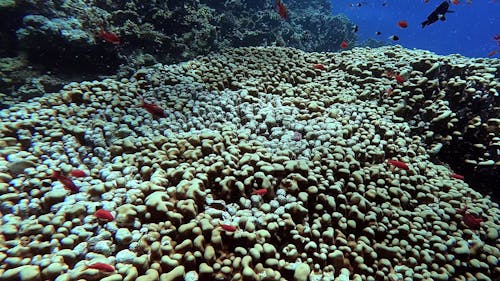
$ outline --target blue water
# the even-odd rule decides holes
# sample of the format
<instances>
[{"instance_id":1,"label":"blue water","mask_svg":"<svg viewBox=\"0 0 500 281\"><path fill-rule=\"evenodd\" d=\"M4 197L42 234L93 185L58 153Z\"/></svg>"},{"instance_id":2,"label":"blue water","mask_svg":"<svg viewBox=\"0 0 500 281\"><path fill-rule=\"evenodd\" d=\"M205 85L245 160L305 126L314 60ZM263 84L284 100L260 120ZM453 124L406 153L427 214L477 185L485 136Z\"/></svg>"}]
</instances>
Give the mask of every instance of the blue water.
<instances>
[{"instance_id":1,"label":"blue water","mask_svg":"<svg viewBox=\"0 0 500 281\"><path fill-rule=\"evenodd\" d=\"M344 14L359 26L358 37L360 42L370 38L396 43L408 48L426 49L444 55L457 53L470 57L486 57L489 52L500 48L492 38L495 34L500 34L500 0L473 0L471 4L467 4L465 0L461 0L459 5L450 4L450 9L455 12L446 15L446 21L438 21L422 29L421 24L434 9L440 4L443 0L430 0L427 4L422 0L404 0L350 1L344 0L336 1L332 0L332 14ZM399 20L406 20L409 25L405 30L397 26ZM393 34L399 36L400 40L396 42L386 39ZM362 3L361 7L351 7L351 4ZM375 31L381 31L381 35L375 35ZM493 57L500 57L499 52ZM381 5L385 2L386 6Z\"/></svg>"}]
</instances>

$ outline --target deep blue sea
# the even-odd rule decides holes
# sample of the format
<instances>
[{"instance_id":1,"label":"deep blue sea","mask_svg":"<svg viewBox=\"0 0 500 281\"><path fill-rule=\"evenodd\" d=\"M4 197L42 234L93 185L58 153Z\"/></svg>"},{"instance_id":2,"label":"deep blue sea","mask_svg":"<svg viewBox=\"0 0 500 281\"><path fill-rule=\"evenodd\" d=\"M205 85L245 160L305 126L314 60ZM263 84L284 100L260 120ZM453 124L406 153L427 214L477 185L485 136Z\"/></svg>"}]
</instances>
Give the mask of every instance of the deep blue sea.
<instances>
[{"instance_id":1,"label":"deep blue sea","mask_svg":"<svg viewBox=\"0 0 500 281\"><path fill-rule=\"evenodd\" d=\"M458 53L465 56L474 57L487 57L488 53L500 48L492 38L495 34L500 34L500 0L473 0L468 3L464 0L460 0L458 5L450 4L450 10L455 11L446 15L446 20L436 22L424 28L421 27L421 23L443 0L430 0L426 3L422 0L390 0L364 1L332 0L332 14L344 14L359 26L358 37L360 42L370 38L399 44L408 48L426 49L444 55ZM397 24L399 20L405 20L409 23L406 29L399 28ZM386 38L392 35L397 35L400 39L397 43ZM499 52L492 57L500 57ZM382 35L375 35L378 30Z\"/></svg>"}]
</instances>

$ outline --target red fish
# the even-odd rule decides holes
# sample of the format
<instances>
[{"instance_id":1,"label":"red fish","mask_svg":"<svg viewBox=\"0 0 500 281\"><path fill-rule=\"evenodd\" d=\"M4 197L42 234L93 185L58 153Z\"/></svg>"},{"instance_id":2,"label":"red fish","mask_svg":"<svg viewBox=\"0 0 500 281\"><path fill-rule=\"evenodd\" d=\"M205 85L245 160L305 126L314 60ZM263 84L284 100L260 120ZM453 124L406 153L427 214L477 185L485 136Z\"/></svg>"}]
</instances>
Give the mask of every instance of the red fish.
<instances>
[{"instance_id":1,"label":"red fish","mask_svg":"<svg viewBox=\"0 0 500 281\"><path fill-rule=\"evenodd\" d=\"M160 118L166 117L164 110L158 105L156 104L150 103L146 103L142 97L142 104L139 106L145 109L154 116L157 117L162 117Z\"/></svg>"},{"instance_id":2,"label":"red fish","mask_svg":"<svg viewBox=\"0 0 500 281\"><path fill-rule=\"evenodd\" d=\"M340 48L344 49L348 48L348 43L346 41L342 41L340 45Z\"/></svg>"},{"instance_id":3,"label":"red fish","mask_svg":"<svg viewBox=\"0 0 500 281\"><path fill-rule=\"evenodd\" d=\"M398 26L402 28L407 28L408 26L408 24L406 20L400 20L402 21L398 21Z\"/></svg>"},{"instance_id":4,"label":"red fish","mask_svg":"<svg viewBox=\"0 0 500 281\"><path fill-rule=\"evenodd\" d=\"M114 219L114 217L111 212L108 211L103 209L100 209L96 211L94 215L95 216L100 219L103 220L109 221L113 221Z\"/></svg>"},{"instance_id":5,"label":"red fish","mask_svg":"<svg viewBox=\"0 0 500 281\"><path fill-rule=\"evenodd\" d=\"M325 68L323 64L314 64L312 67L315 69L321 70L325 70Z\"/></svg>"},{"instance_id":6,"label":"red fish","mask_svg":"<svg viewBox=\"0 0 500 281\"><path fill-rule=\"evenodd\" d=\"M252 194L256 195L263 196L268 193L267 189L263 188L261 189L253 190Z\"/></svg>"},{"instance_id":7,"label":"red fish","mask_svg":"<svg viewBox=\"0 0 500 281\"><path fill-rule=\"evenodd\" d=\"M115 45L119 45L121 43L120 39L115 33L111 32L105 31L103 27L101 25L101 28L97 36L107 42Z\"/></svg>"},{"instance_id":8,"label":"red fish","mask_svg":"<svg viewBox=\"0 0 500 281\"><path fill-rule=\"evenodd\" d=\"M388 97L392 96L393 92L393 89L392 88L388 88L387 91L387 95Z\"/></svg>"},{"instance_id":9,"label":"red fish","mask_svg":"<svg viewBox=\"0 0 500 281\"><path fill-rule=\"evenodd\" d=\"M480 228L480 225L483 220L482 218L479 218L468 212L468 208L466 205L463 209L459 210L457 210L458 213L462 215L462 220L466 226L467 225L470 229L472 229L476 230Z\"/></svg>"},{"instance_id":10,"label":"red fish","mask_svg":"<svg viewBox=\"0 0 500 281\"><path fill-rule=\"evenodd\" d=\"M460 4L459 0L452 0L451 2L456 5Z\"/></svg>"},{"instance_id":11,"label":"red fish","mask_svg":"<svg viewBox=\"0 0 500 281\"><path fill-rule=\"evenodd\" d=\"M87 175L84 171L80 170L72 170L70 173L71 176L76 177L86 177Z\"/></svg>"},{"instance_id":12,"label":"red fish","mask_svg":"<svg viewBox=\"0 0 500 281\"><path fill-rule=\"evenodd\" d=\"M58 180L63 184L64 188L72 192L73 193L79 192L79 189L73 182L70 178L64 175L60 172L58 171L54 171L51 178L53 179L57 179Z\"/></svg>"},{"instance_id":13,"label":"red fish","mask_svg":"<svg viewBox=\"0 0 500 281\"><path fill-rule=\"evenodd\" d=\"M237 227L231 225L225 224L219 224L221 228L225 231L230 232L235 232L237 229Z\"/></svg>"},{"instance_id":14,"label":"red fish","mask_svg":"<svg viewBox=\"0 0 500 281\"><path fill-rule=\"evenodd\" d=\"M487 57L492 57L493 56L499 52L499 50L494 50L492 51L487 54L489 56Z\"/></svg>"},{"instance_id":15,"label":"red fish","mask_svg":"<svg viewBox=\"0 0 500 281\"><path fill-rule=\"evenodd\" d=\"M496 35L492 38L496 41L497 41L498 46L500 46L500 35Z\"/></svg>"},{"instance_id":16,"label":"red fish","mask_svg":"<svg viewBox=\"0 0 500 281\"><path fill-rule=\"evenodd\" d=\"M405 170L409 170L409 168L407 164L401 161L393 160L389 159L388 161L388 165L389 164L398 168Z\"/></svg>"},{"instance_id":17,"label":"red fish","mask_svg":"<svg viewBox=\"0 0 500 281\"><path fill-rule=\"evenodd\" d=\"M453 173L449 176L451 176L453 178L461 180L464 180L464 176L459 174Z\"/></svg>"},{"instance_id":18,"label":"red fish","mask_svg":"<svg viewBox=\"0 0 500 281\"><path fill-rule=\"evenodd\" d=\"M398 84L402 84L405 80L404 77L398 74L394 75L394 77Z\"/></svg>"},{"instance_id":19,"label":"red fish","mask_svg":"<svg viewBox=\"0 0 500 281\"><path fill-rule=\"evenodd\" d=\"M115 270L114 266L112 266L112 265L100 262L96 262L96 263L87 266L88 269L94 269L105 272L114 272Z\"/></svg>"},{"instance_id":20,"label":"red fish","mask_svg":"<svg viewBox=\"0 0 500 281\"><path fill-rule=\"evenodd\" d=\"M282 0L277 0L276 3L277 10L279 14L282 19L286 19L287 17L287 9Z\"/></svg>"},{"instance_id":21,"label":"red fish","mask_svg":"<svg viewBox=\"0 0 500 281\"><path fill-rule=\"evenodd\" d=\"M385 74L386 76L395 78L395 80L396 80L398 84L402 84L405 80L406 79L402 76L389 70L385 72Z\"/></svg>"}]
</instances>

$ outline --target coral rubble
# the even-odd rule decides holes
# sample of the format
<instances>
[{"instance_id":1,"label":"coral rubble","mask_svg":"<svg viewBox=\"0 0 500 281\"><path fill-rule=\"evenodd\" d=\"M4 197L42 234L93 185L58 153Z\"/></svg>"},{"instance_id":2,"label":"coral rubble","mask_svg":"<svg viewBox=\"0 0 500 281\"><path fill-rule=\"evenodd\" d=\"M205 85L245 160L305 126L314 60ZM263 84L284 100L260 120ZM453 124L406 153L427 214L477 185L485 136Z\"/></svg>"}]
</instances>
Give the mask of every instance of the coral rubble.
<instances>
[{"instance_id":1,"label":"coral rubble","mask_svg":"<svg viewBox=\"0 0 500 281\"><path fill-rule=\"evenodd\" d=\"M233 49L173 65L158 64L138 71L130 79L94 81L68 84L60 91L0 111L0 164L1 232L0 247L0 280L41 280L356 280L491 280L498 275L500 209L497 204L469 187L467 183L451 176L449 168L432 162L439 144L447 147L463 128L449 96L467 99L472 84L462 85L459 69L471 71L465 78L485 87L484 91L496 97L498 73L484 61L444 57L421 51L411 51L398 47L371 49L358 48L340 53L308 53L288 48L252 48ZM54 170L66 173L74 169L86 170L88 176L73 179L80 191L70 195L59 182L49 179ZM166 118L157 118L141 107L141 95L148 102L163 107ZM483 219L476 231L462 221L466 205L469 217ZM110 210L115 219L108 222L93 217L97 209ZM105 272L87 267L99 263L112 264L117 271ZM406 79L401 84L386 74L395 70ZM404 169L388 165L388 159L405 162ZM474 130L491 130L479 124ZM494 127L494 120L483 121ZM254 190L268 190L258 195ZM312 66L322 64L322 70Z\"/></svg>"}]
</instances>

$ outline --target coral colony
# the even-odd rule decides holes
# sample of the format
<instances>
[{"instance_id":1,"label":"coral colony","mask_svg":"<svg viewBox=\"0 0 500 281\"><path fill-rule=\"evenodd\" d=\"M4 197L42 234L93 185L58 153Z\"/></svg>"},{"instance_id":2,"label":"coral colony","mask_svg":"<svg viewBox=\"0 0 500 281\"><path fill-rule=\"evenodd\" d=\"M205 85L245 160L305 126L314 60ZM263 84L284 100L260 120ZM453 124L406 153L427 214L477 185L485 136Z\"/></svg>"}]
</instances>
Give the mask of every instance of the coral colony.
<instances>
[{"instance_id":1,"label":"coral colony","mask_svg":"<svg viewBox=\"0 0 500 281\"><path fill-rule=\"evenodd\" d=\"M499 86L492 78L496 69L487 62L462 58L446 62L447 72L437 71L447 59L424 51L411 51L398 47L353 50L340 53L307 53L289 48L236 48L178 64L142 68L130 79L108 79L68 84L60 91L0 111L2 216L0 279L5 280L477 280L490 280L498 272L499 206L468 186L466 177L431 161L433 153L452 137L467 132L499 129L499 119L480 120L464 127L453 104L472 97L471 86L497 92ZM407 78L402 85L386 72L396 70ZM488 136L487 143L498 143L498 138ZM385 91L392 86L392 95L388 98ZM465 69L470 68L470 76L464 77ZM469 161L481 161L470 154ZM155 104L146 106L142 98Z\"/></svg>"},{"instance_id":2,"label":"coral colony","mask_svg":"<svg viewBox=\"0 0 500 281\"><path fill-rule=\"evenodd\" d=\"M82 0L24 1L0 1L0 22L16 25L0 29L0 275L0 281L85 280L94 281L215 280L248 281L393 281L466 280L499 281L500 209L495 199L473 188L488 183L498 185L500 137L499 94L500 60L437 55L428 51L386 46L372 49L356 47L357 26L344 16L331 15L331 2L321 0L161 1L86 1ZM445 23L441 16L451 14L446 3L427 18L425 32ZM394 22L399 31L413 29L412 23L404 20ZM368 3L352 1L351 8L359 10Z\"/></svg>"}]
</instances>

